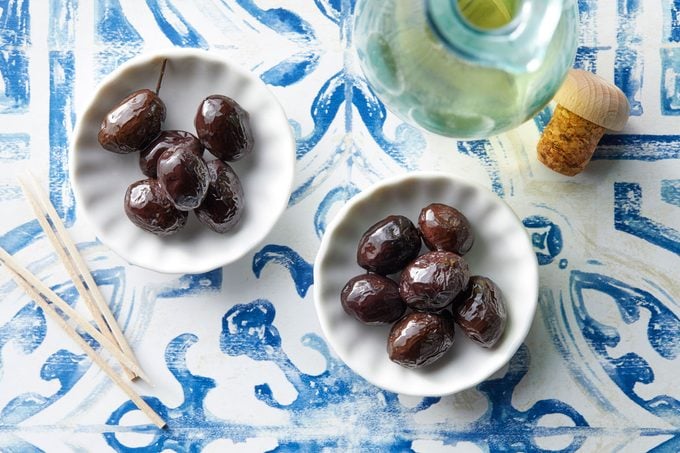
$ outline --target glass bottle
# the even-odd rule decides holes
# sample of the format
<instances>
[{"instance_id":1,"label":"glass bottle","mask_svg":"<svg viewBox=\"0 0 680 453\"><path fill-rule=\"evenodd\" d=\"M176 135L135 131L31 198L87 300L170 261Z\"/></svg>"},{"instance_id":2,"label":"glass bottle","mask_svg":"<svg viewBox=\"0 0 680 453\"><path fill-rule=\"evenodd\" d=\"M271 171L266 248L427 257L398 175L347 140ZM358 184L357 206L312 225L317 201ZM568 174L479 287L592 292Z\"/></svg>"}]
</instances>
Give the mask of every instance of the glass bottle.
<instances>
[{"instance_id":1,"label":"glass bottle","mask_svg":"<svg viewBox=\"0 0 680 453\"><path fill-rule=\"evenodd\" d=\"M371 86L388 107L404 120L439 134L459 138L482 138L513 128L531 118L548 103L561 84L575 57L577 41L578 6L576 0L357 0L354 35L361 66Z\"/></svg>"}]
</instances>

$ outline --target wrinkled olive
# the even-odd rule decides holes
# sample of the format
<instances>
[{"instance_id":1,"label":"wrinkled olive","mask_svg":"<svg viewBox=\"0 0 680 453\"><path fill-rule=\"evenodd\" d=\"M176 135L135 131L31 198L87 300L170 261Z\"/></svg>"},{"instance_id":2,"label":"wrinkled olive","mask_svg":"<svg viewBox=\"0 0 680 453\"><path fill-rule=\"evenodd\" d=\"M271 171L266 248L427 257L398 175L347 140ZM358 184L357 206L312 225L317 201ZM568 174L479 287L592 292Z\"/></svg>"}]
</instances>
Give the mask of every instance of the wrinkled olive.
<instances>
[{"instance_id":1,"label":"wrinkled olive","mask_svg":"<svg viewBox=\"0 0 680 453\"><path fill-rule=\"evenodd\" d=\"M417 258L403 270L400 279L400 295L409 307L417 310L436 311L441 310L451 303L458 294L467 287L470 275L467 262L461 257L453 253L436 251L427 253Z\"/></svg>"},{"instance_id":2,"label":"wrinkled olive","mask_svg":"<svg viewBox=\"0 0 680 453\"><path fill-rule=\"evenodd\" d=\"M507 321L507 314L503 294L496 284L488 278L479 276L473 276L466 291L459 297L453 310L455 321L469 338L480 345L487 348L493 347L499 340L504 332Z\"/></svg>"},{"instance_id":3,"label":"wrinkled olive","mask_svg":"<svg viewBox=\"0 0 680 453\"><path fill-rule=\"evenodd\" d=\"M169 149L174 149L180 147L186 148L201 158L203 151L203 147L195 136L188 132L180 130L167 130L162 132L140 153L139 160L139 165L143 174L149 177L157 178L157 163L159 158L162 153Z\"/></svg>"},{"instance_id":4,"label":"wrinkled olive","mask_svg":"<svg viewBox=\"0 0 680 453\"><path fill-rule=\"evenodd\" d=\"M211 95L202 101L196 114L194 122L198 138L205 148L216 157L224 161L237 161L252 152L254 145L254 139L250 124L249 115L237 102L227 96L219 95Z\"/></svg>"},{"instance_id":5,"label":"wrinkled olive","mask_svg":"<svg viewBox=\"0 0 680 453\"><path fill-rule=\"evenodd\" d=\"M365 274L354 277L346 284L341 293L341 303L346 313L366 324L372 325L392 323L401 317L406 309L405 303L400 299L397 283L386 277L375 274Z\"/></svg>"},{"instance_id":6,"label":"wrinkled olive","mask_svg":"<svg viewBox=\"0 0 680 453\"><path fill-rule=\"evenodd\" d=\"M418 255L421 247L420 235L417 229L409 219L403 216L390 216L373 225L365 232L360 240L357 252L357 261L360 266L370 271L383 275L391 274L400 270Z\"/></svg>"},{"instance_id":7,"label":"wrinkled olive","mask_svg":"<svg viewBox=\"0 0 680 453\"><path fill-rule=\"evenodd\" d=\"M473 244L474 240L474 236L472 228L467 218L459 211L454 208L447 205L437 203L433 203L422 209L419 216L418 223L424 243L431 250L449 251L462 256L469 251Z\"/></svg>"},{"instance_id":8,"label":"wrinkled olive","mask_svg":"<svg viewBox=\"0 0 680 453\"><path fill-rule=\"evenodd\" d=\"M186 148L172 148L163 152L157 161L157 174L160 185L167 197L177 209L185 211L197 208L204 199L208 189L209 181L208 169L203 159Z\"/></svg>"},{"instance_id":9,"label":"wrinkled olive","mask_svg":"<svg viewBox=\"0 0 680 453\"><path fill-rule=\"evenodd\" d=\"M177 232L186 224L188 213L176 209L166 197L157 181L153 179L146 179L134 183L128 187L124 200L124 209L127 216L134 224L143 229L159 236L166 236Z\"/></svg>"},{"instance_id":10,"label":"wrinkled olive","mask_svg":"<svg viewBox=\"0 0 680 453\"><path fill-rule=\"evenodd\" d=\"M122 100L106 115L101 124L98 136L98 140L102 147L110 151L121 154L126 154L144 149L160 132L162 124L166 117L166 109L165 105L158 95L149 89L142 89L132 93Z\"/></svg>"},{"instance_id":11,"label":"wrinkled olive","mask_svg":"<svg viewBox=\"0 0 680 453\"><path fill-rule=\"evenodd\" d=\"M200 221L214 231L220 233L226 233L235 227L239 222L242 216L244 208L244 199L242 186L237 175L229 165L219 160L214 160L207 163L209 178L209 185L206 196L198 208L194 211Z\"/></svg>"},{"instance_id":12,"label":"wrinkled olive","mask_svg":"<svg viewBox=\"0 0 680 453\"><path fill-rule=\"evenodd\" d=\"M405 367L412 368L422 367L431 364L441 358L454 343L454 326L452 321L448 319L447 314L440 314L424 312L413 312L403 317L393 325L388 337L387 349L390 360Z\"/></svg>"}]
</instances>

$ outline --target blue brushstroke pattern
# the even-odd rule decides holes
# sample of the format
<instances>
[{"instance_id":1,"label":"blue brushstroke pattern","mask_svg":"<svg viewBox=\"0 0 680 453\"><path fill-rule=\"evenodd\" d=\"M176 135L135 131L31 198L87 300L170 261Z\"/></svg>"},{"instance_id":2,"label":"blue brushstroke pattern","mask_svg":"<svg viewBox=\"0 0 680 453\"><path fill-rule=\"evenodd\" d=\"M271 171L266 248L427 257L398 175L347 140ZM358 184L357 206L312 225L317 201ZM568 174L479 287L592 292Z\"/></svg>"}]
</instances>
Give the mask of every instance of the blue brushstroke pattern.
<instances>
[{"instance_id":1,"label":"blue brushstroke pattern","mask_svg":"<svg viewBox=\"0 0 680 453\"><path fill-rule=\"evenodd\" d=\"M354 130L354 108L359 115L372 138L382 151L403 168L407 170L415 169L418 158L422 153L426 145L422 133L409 125L402 123L397 125L394 139L387 138L383 129L388 115L385 107L372 91L364 79L356 76L346 57L343 61L343 68L328 79L319 90L311 106L311 115L314 126L312 131L306 136L302 136L298 122L290 121L296 133L297 145L296 157L300 160L319 144L337 117L340 107L344 105L344 134L349 137ZM290 206L296 204L311 193L330 176L331 172L344 163L351 169L356 167L370 178L380 178L380 175L367 160L362 150L352 140L343 140L327 155L314 157L303 165L299 184L294 189L289 201ZM323 11L337 11L331 18L339 27L343 45L347 49L351 49L352 41L352 14L354 2L346 0L336 4L326 3L317 6Z\"/></svg>"},{"instance_id":2,"label":"blue brushstroke pattern","mask_svg":"<svg viewBox=\"0 0 680 453\"><path fill-rule=\"evenodd\" d=\"M680 180L661 180L661 198L664 202L674 206L680 207Z\"/></svg>"},{"instance_id":3,"label":"blue brushstroke pattern","mask_svg":"<svg viewBox=\"0 0 680 453\"><path fill-rule=\"evenodd\" d=\"M599 54L603 51L611 50L611 46L600 46L596 47L580 46L577 51L574 64L574 68L580 69L595 73L597 72L597 61Z\"/></svg>"},{"instance_id":4,"label":"blue brushstroke pattern","mask_svg":"<svg viewBox=\"0 0 680 453\"><path fill-rule=\"evenodd\" d=\"M661 89L660 94L662 114L666 116L675 116L680 115L680 51L676 48L660 48L661 64Z\"/></svg>"},{"instance_id":5,"label":"blue brushstroke pattern","mask_svg":"<svg viewBox=\"0 0 680 453\"><path fill-rule=\"evenodd\" d=\"M209 46L205 40L187 20L182 16L174 5L172 1L168 0L146 0L147 5L151 11L156 22L161 30L174 46L200 48L207 49ZM178 23L182 25L174 25Z\"/></svg>"},{"instance_id":6,"label":"blue brushstroke pattern","mask_svg":"<svg viewBox=\"0 0 680 453\"><path fill-rule=\"evenodd\" d=\"M18 114L27 112L30 101L30 85L28 52L30 44L30 23L29 0L0 0L0 49L0 75L3 81L4 91L0 96L0 113L9 113Z\"/></svg>"},{"instance_id":7,"label":"blue brushstroke pattern","mask_svg":"<svg viewBox=\"0 0 680 453\"><path fill-rule=\"evenodd\" d=\"M617 29L617 48L615 54L614 82L625 94L631 106L630 114L634 116L640 116L644 113L640 99L643 83L644 65L642 48L642 39L637 26L642 10L640 0L617 0L617 15L619 22Z\"/></svg>"},{"instance_id":8,"label":"blue brushstroke pattern","mask_svg":"<svg viewBox=\"0 0 680 453\"><path fill-rule=\"evenodd\" d=\"M304 51L294 55L278 64L266 71L261 76L261 80L270 85L283 87L292 85L300 81L316 69L318 65L320 56L315 51Z\"/></svg>"},{"instance_id":9,"label":"blue brushstroke pattern","mask_svg":"<svg viewBox=\"0 0 680 453\"><path fill-rule=\"evenodd\" d=\"M542 430L538 424L543 416L559 414L565 416L571 420L575 427L588 427L589 425L583 416L568 404L555 399L539 400L530 408L526 411L521 411L514 408L512 404L512 396L516 387L529 370L530 358L528 348L523 344L509 362L507 374L499 379L495 379L484 382L476 387L487 396L490 404L485 414L469 428L473 432L484 433L490 452L545 452L535 441L536 437ZM569 444L559 452L575 452L582 446L586 439L585 434L574 435ZM569 433L570 429L566 427L546 427L545 431L559 435L559 433Z\"/></svg>"},{"instance_id":10,"label":"blue brushstroke pattern","mask_svg":"<svg viewBox=\"0 0 680 453\"><path fill-rule=\"evenodd\" d=\"M313 27L298 15L290 11L283 8L262 9L256 5L254 1L250 0L236 0L235 2L249 14L261 23L279 34L293 41L303 43L308 43L316 40L316 38ZM221 1L226 4L225 0Z\"/></svg>"},{"instance_id":11,"label":"blue brushstroke pattern","mask_svg":"<svg viewBox=\"0 0 680 453\"><path fill-rule=\"evenodd\" d=\"M339 25L342 19L342 0L314 0L314 2L318 8L322 13L325 16L333 22ZM352 1L352 6L354 5L354 1Z\"/></svg>"},{"instance_id":12,"label":"blue brushstroke pattern","mask_svg":"<svg viewBox=\"0 0 680 453\"><path fill-rule=\"evenodd\" d=\"M20 187L16 185L0 184L0 202L10 201L22 198L22 191Z\"/></svg>"},{"instance_id":13,"label":"blue brushstroke pattern","mask_svg":"<svg viewBox=\"0 0 680 453\"><path fill-rule=\"evenodd\" d=\"M23 133L9 133L7 134L0 134L0 163L5 163L22 160L26 160L30 158L30 135Z\"/></svg>"},{"instance_id":14,"label":"blue brushstroke pattern","mask_svg":"<svg viewBox=\"0 0 680 453\"><path fill-rule=\"evenodd\" d=\"M664 22L663 31L663 37L664 43L676 43L680 42L680 2L677 0L663 0L663 18Z\"/></svg>"},{"instance_id":15,"label":"blue brushstroke pattern","mask_svg":"<svg viewBox=\"0 0 680 453\"><path fill-rule=\"evenodd\" d=\"M551 107L547 106L536 115L533 120L539 132L542 133L550 121L553 113Z\"/></svg>"},{"instance_id":16,"label":"blue brushstroke pattern","mask_svg":"<svg viewBox=\"0 0 680 453\"><path fill-rule=\"evenodd\" d=\"M270 244L264 247L253 256L252 270L256 277L260 278L263 269L270 263L276 263L286 268L289 272L293 280L297 292L300 297L304 298L309 288L313 283L313 266L302 258L299 254L287 246Z\"/></svg>"},{"instance_id":17,"label":"blue brushstroke pattern","mask_svg":"<svg viewBox=\"0 0 680 453\"><path fill-rule=\"evenodd\" d=\"M284 8L261 9L252 0L236 0L242 8L259 22L274 31L281 36L303 46L306 50L301 51L282 61L267 70L260 77L265 83L275 86L289 86L300 81L309 75L318 67L320 55L324 51L319 47L313 27L298 15ZM225 6L229 6L228 2L222 1Z\"/></svg>"},{"instance_id":18,"label":"blue brushstroke pattern","mask_svg":"<svg viewBox=\"0 0 680 453\"><path fill-rule=\"evenodd\" d=\"M15 314L10 321L0 327L0 377L3 373L2 349L10 343L13 343L20 348L24 355L30 354L43 342L46 332L46 321L42 309L33 303L26 305Z\"/></svg>"},{"instance_id":19,"label":"blue brushstroke pattern","mask_svg":"<svg viewBox=\"0 0 680 453\"><path fill-rule=\"evenodd\" d=\"M44 234L37 220L32 220L15 228L0 236L0 247L4 248L8 253L13 254L31 244L36 240L41 238Z\"/></svg>"},{"instance_id":20,"label":"blue brushstroke pattern","mask_svg":"<svg viewBox=\"0 0 680 453\"><path fill-rule=\"evenodd\" d=\"M489 176L492 190L500 197L505 197L505 191L500 178L500 170L497 161L491 156L490 152L492 148L488 140L475 140L473 141L464 141L458 142L458 151L463 154L475 158L479 160Z\"/></svg>"},{"instance_id":21,"label":"blue brushstroke pattern","mask_svg":"<svg viewBox=\"0 0 680 453\"><path fill-rule=\"evenodd\" d=\"M177 298L204 294L219 291L222 286L223 276L222 267L211 271L200 274L187 274L180 277L177 282L170 283L158 292L158 298Z\"/></svg>"},{"instance_id":22,"label":"blue brushstroke pattern","mask_svg":"<svg viewBox=\"0 0 680 453\"><path fill-rule=\"evenodd\" d=\"M85 355L78 355L66 350L60 350L49 356L41 368L41 378L45 381L56 381L60 384L53 393L46 395L30 392L20 394L12 398L0 411L0 425L16 425L46 409L65 396L92 365ZM43 312L31 301L19 311L10 322L0 328L0 359L2 355L2 348L11 342L20 347L25 355L29 355L44 343L47 332L47 326ZM93 271L93 277L99 287L111 286L111 309L115 317L119 311L122 301L123 275L120 268L110 268ZM53 286L50 288L72 307L80 297L71 280ZM85 340L96 350L100 347L90 335L83 335ZM0 371L2 371L2 363L0 363Z\"/></svg>"},{"instance_id":23,"label":"blue brushstroke pattern","mask_svg":"<svg viewBox=\"0 0 680 453\"><path fill-rule=\"evenodd\" d=\"M99 78L109 73L124 62L140 53L143 47L143 39L133 26L127 20L122 10L119 0L96 0L95 9L95 26L96 30L95 39L97 46L96 60L99 66L97 73Z\"/></svg>"},{"instance_id":24,"label":"blue brushstroke pattern","mask_svg":"<svg viewBox=\"0 0 680 453\"><path fill-rule=\"evenodd\" d=\"M273 451L319 451L328 448L339 451L413 451L413 442L423 434L416 419L419 414L440 402L440 398L423 398L412 407L405 407L400 403L398 395L376 388L359 377L341 362L333 357L324 341L316 334L303 335L302 344L320 354L327 363L326 370L316 376L303 373L283 351L281 337L274 323L276 312L273 303L259 298L251 303L233 305L223 316L220 349L228 356L236 357L245 356L253 360L271 362L279 368L296 391L296 398L286 405L276 399L269 384L265 382L254 386L254 395L269 406L287 412L290 420L285 426L245 425L217 418L204 407L207 395L216 385L213 379L196 375L188 370L186 356L189 348L199 340L194 334L183 334L172 340L166 350L165 359L169 369L184 391L184 400L177 408L169 408L156 398L145 398L168 423L168 428L161 431L150 425L126 427L125 431L154 435L147 446L127 447L118 440L115 431L104 433L107 443L117 451L132 452L171 450L198 452L206 445L218 439L229 439L235 443L242 442L249 438L277 436L278 445ZM494 452L507 451L509 445L523 446L524 451L536 452L535 436L573 435L573 440L564 451L571 452L579 448L585 437L581 431L588 426L584 418L570 406L558 400L540 400L524 412L514 409L511 401L514 388L526 373L530 362L527 348L523 345L510 362L506 377L481 384L478 388L489 398L489 409L480 419L462 428L439 424L427 433L428 438L450 446L466 440ZM370 438L355 439L342 433L334 435L318 431L318 420L331 414L353 413L358 408L363 408L361 423L371 434ZM569 418L574 426L539 427L542 416L560 414ZM131 402L126 402L113 412L106 424L117 426L126 414L137 410Z\"/></svg>"},{"instance_id":25,"label":"blue brushstroke pattern","mask_svg":"<svg viewBox=\"0 0 680 453\"><path fill-rule=\"evenodd\" d=\"M73 103L73 93L75 82L75 32L77 0L50 0L50 16L48 42L50 50L49 55L50 96L49 101L49 134L50 152L49 175L49 194L51 202L67 227L72 225L75 219L75 203L68 179L68 157L69 139L75 120L75 115Z\"/></svg>"},{"instance_id":26,"label":"blue brushstroke pattern","mask_svg":"<svg viewBox=\"0 0 680 453\"><path fill-rule=\"evenodd\" d=\"M680 450L680 435L676 435L659 445L649 450L648 453L678 453Z\"/></svg>"},{"instance_id":27,"label":"blue brushstroke pattern","mask_svg":"<svg viewBox=\"0 0 680 453\"><path fill-rule=\"evenodd\" d=\"M345 99L345 82L342 72L338 72L326 81L320 89L312 103L310 112L314 125L313 131L307 136L297 140L296 156L298 160L303 157L312 150L316 146L327 131L337 114L340 107L343 103Z\"/></svg>"},{"instance_id":28,"label":"blue brushstroke pattern","mask_svg":"<svg viewBox=\"0 0 680 453\"><path fill-rule=\"evenodd\" d=\"M103 432L104 437L107 443L118 452L141 452L169 450L187 452L200 452L203 446L216 439L196 439L189 430L172 430L173 426L191 426L203 421L205 430L210 432L210 420L206 420L207 415L203 408L202 404L208 392L216 386L213 379L196 376L189 372L186 362L186 352L198 339L194 334L184 334L177 337L170 342L165 351L165 359L169 370L181 385L184 393L184 401L180 406L171 409L164 405L158 398L141 396L168 424L168 429L160 431L155 427L137 427L132 431L145 432L150 429L154 436L150 445L139 447L128 447L118 441L115 432ZM129 400L112 413L105 424L118 425L123 417L130 412L138 411L137 407Z\"/></svg>"},{"instance_id":29,"label":"blue brushstroke pattern","mask_svg":"<svg viewBox=\"0 0 680 453\"><path fill-rule=\"evenodd\" d=\"M649 384L655 381L655 375L647 360L632 351L617 357L610 356L608 351L621 343L621 336L615 327L600 323L591 316L586 306L585 292L589 290L609 295L617 305L620 316L627 325L639 323L641 308L650 314L646 330L649 343L660 359L671 361L680 357L680 319L675 315L657 298L649 292L632 286L614 278L604 275L579 271L572 271L570 281L570 289L574 312L578 325L587 341L588 346L598 355L602 367L616 385L633 401L653 414L668 421L676 426L680 426L680 401L668 395L663 394L646 399L638 394L635 387L637 383Z\"/></svg>"},{"instance_id":30,"label":"blue brushstroke pattern","mask_svg":"<svg viewBox=\"0 0 680 453\"><path fill-rule=\"evenodd\" d=\"M552 263L561 252L563 248L563 240L560 227L547 218L542 216L531 216L523 219L523 225L530 231L533 246L536 254L539 265L546 265Z\"/></svg>"},{"instance_id":31,"label":"blue brushstroke pattern","mask_svg":"<svg viewBox=\"0 0 680 453\"><path fill-rule=\"evenodd\" d=\"M77 355L62 349L51 355L42 366L40 376L45 381L57 380L59 387L52 395L46 396L32 392L22 394L9 401L0 413L0 425L17 424L44 410L71 390L75 384L86 372L90 365L86 355Z\"/></svg>"},{"instance_id":32,"label":"blue brushstroke pattern","mask_svg":"<svg viewBox=\"0 0 680 453\"><path fill-rule=\"evenodd\" d=\"M641 214L642 202L642 189L640 184L619 182L615 183L614 190L614 225L617 230L628 233L680 255L680 232L672 228L646 217Z\"/></svg>"},{"instance_id":33,"label":"blue brushstroke pattern","mask_svg":"<svg viewBox=\"0 0 680 453\"><path fill-rule=\"evenodd\" d=\"M358 112L374 141L379 145L381 149L403 168L407 170L415 170L419 159L426 146L425 139L419 130L405 123L401 123L396 129L396 136L394 141L387 139L384 133L384 125L387 118L387 110L363 78L361 79L353 79L351 99Z\"/></svg>"},{"instance_id":34,"label":"blue brushstroke pattern","mask_svg":"<svg viewBox=\"0 0 680 453\"><path fill-rule=\"evenodd\" d=\"M600 142L593 156L592 160L625 160L646 161L650 162L663 160L680 159L680 135L642 135L633 134L629 135L605 135Z\"/></svg>"},{"instance_id":35,"label":"blue brushstroke pattern","mask_svg":"<svg viewBox=\"0 0 680 453\"><path fill-rule=\"evenodd\" d=\"M596 401L601 409L612 414L617 412L610 398L606 397L595 382L587 376L587 372L594 374L590 364L577 348L571 349L568 344L577 344L570 324L566 322L560 326L560 320L567 320L563 294L559 294L559 305L556 300L555 291L543 286L539 291L539 296L540 314L556 349L563 358L563 363L569 368L571 375Z\"/></svg>"},{"instance_id":36,"label":"blue brushstroke pattern","mask_svg":"<svg viewBox=\"0 0 680 453\"><path fill-rule=\"evenodd\" d=\"M12 434L0 434L0 450L4 453L45 453L43 450L35 446Z\"/></svg>"},{"instance_id":37,"label":"blue brushstroke pattern","mask_svg":"<svg viewBox=\"0 0 680 453\"><path fill-rule=\"evenodd\" d=\"M597 72L597 59L600 52L606 49L599 45L598 38L597 16L598 10L598 0L578 0L580 32L579 43L575 60L574 67L592 72Z\"/></svg>"},{"instance_id":38,"label":"blue brushstroke pattern","mask_svg":"<svg viewBox=\"0 0 680 453\"><path fill-rule=\"evenodd\" d=\"M329 212L336 204L340 203L344 204L352 197L360 192L358 188L352 184L351 184L333 188L324 198L319 205L314 217L315 233L320 240L326 229L328 222L328 216Z\"/></svg>"}]
</instances>

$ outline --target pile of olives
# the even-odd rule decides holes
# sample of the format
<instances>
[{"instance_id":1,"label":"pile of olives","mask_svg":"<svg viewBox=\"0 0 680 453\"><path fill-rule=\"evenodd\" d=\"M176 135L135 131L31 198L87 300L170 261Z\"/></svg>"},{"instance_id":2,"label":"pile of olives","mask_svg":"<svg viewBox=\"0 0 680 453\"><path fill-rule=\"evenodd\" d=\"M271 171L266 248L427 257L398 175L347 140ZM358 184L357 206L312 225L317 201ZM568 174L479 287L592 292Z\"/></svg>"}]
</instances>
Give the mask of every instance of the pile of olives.
<instances>
[{"instance_id":1,"label":"pile of olives","mask_svg":"<svg viewBox=\"0 0 680 453\"><path fill-rule=\"evenodd\" d=\"M485 348L490 348L497 344L504 331L507 320L504 298L498 286L491 279L481 276L471 276L468 265L463 256L473 247L474 233L468 220L461 212L448 205L433 203L420 210L417 228L407 217L391 215L371 226L360 239L357 251L357 263L369 272L354 277L345 285L341 293L341 304L346 312L361 322L370 325L392 324L387 341L387 350L390 360L405 367L416 368L428 365L440 359L454 344L454 323L474 342ZM420 255L422 239L429 252Z\"/></svg>"},{"instance_id":2,"label":"pile of olives","mask_svg":"<svg viewBox=\"0 0 680 453\"><path fill-rule=\"evenodd\" d=\"M129 185L124 198L124 210L130 221L144 230L160 236L167 236L180 230L187 222L189 211L193 211L200 222L215 232L226 233L235 227L242 217L244 206L243 188L237 175L228 162L240 160L252 152L254 141L248 114L237 102L227 96L213 95L206 97L199 106L194 119L196 135L180 130L163 130L162 125L166 116L166 106L158 95L165 68L164 60L155 93L145 88L131 93L110 110L101 123L97 139L103 148L114 153L125 154L139 152L139 166L146 178ZM204 150L215 158L204 160Z\"/></svg>"}]
</instances>

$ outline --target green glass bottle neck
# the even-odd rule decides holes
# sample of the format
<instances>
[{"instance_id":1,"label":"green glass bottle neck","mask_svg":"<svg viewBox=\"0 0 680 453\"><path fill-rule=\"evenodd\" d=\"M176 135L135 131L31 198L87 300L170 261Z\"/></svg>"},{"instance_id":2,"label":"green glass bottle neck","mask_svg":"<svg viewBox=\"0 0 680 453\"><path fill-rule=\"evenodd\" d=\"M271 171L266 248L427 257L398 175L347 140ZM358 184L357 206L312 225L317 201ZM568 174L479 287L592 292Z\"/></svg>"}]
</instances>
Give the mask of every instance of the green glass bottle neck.
<instances>
[{"instance_id":1,"label":"green glass bottle neck","mask_svg":"<svg viewBox=\"0 0 680 453\"><path fill-rule=\"evenodd\" d=\"M434 33L459 57L477 65L493 67L513 73L521 73L532 72L538 69L545 58L546 52L561 18L564 3L572 0L517 0L513 2L498 0L496 5L507 10L495 11L498 17L492 19L488 11L483 10L485 2L487 7L493 7L494 1L482 2L474 0L425 0L427 18ZM508 20L503 23L504 15Z\"/></svg>"}]
</instances>

